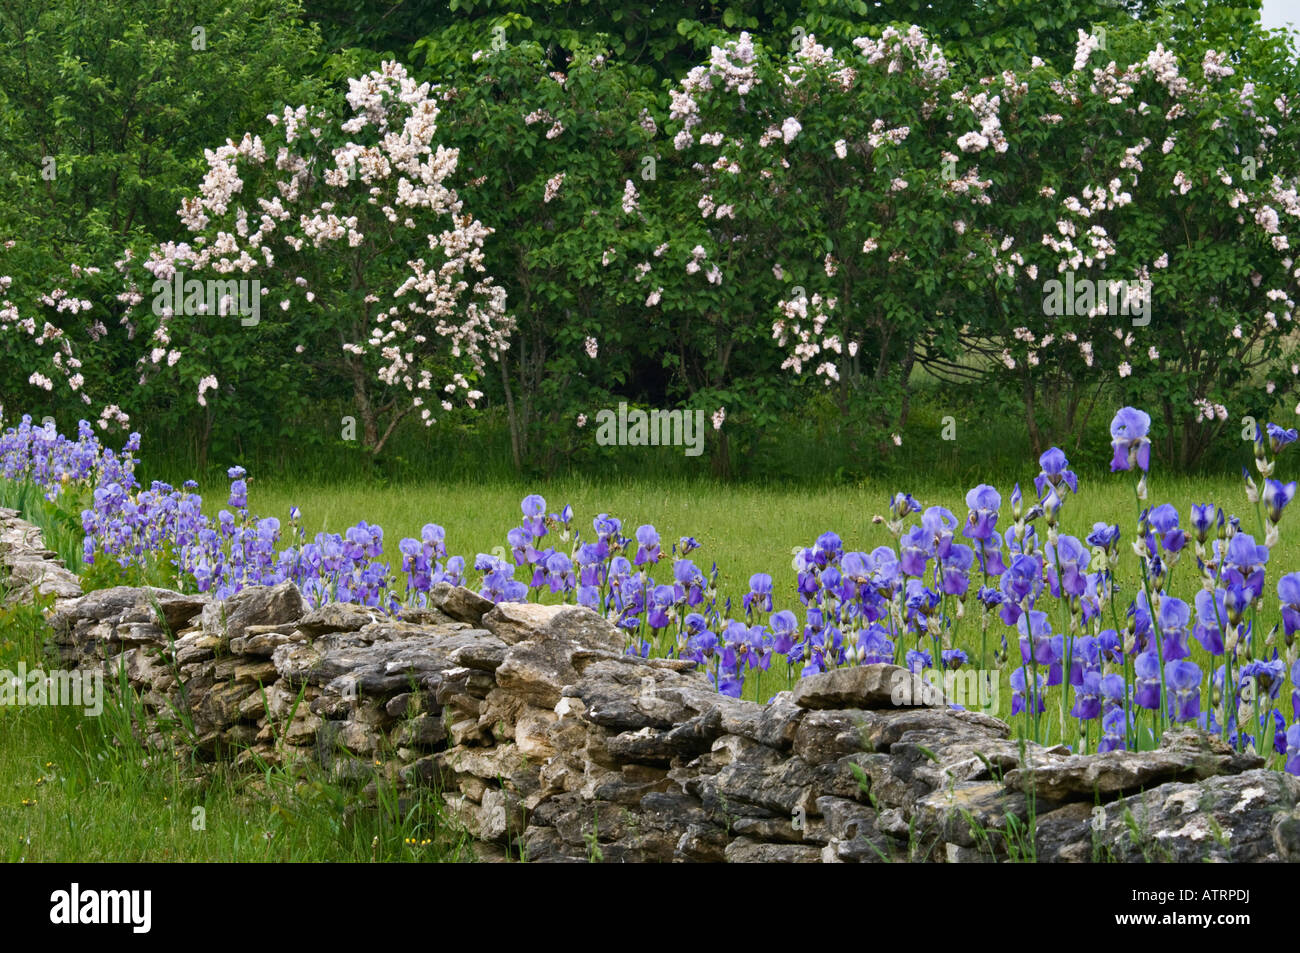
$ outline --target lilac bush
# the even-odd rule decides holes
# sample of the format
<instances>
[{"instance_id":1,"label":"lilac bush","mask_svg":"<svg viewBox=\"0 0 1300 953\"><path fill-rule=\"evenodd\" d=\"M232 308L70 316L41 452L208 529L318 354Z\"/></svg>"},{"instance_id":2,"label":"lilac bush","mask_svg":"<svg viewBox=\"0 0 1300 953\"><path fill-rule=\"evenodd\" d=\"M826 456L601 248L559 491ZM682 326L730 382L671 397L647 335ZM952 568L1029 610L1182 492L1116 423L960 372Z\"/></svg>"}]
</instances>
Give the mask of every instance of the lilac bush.
<instances>
[{"instance_id":1,"label":"lilac bush","mask_svg":"<svg viewBox=\"0 0 1300 953\"><path fill-rule=\"evenodd\" d=\"M89 498L82 515L84 562L159 572L173 585L225 599L248 586L294 582L310 606L347 601L392 614L426 606L435 586L472 586L491 602L557 601L590 607L626 633L628 654L692 660L723 695L764 697L802 677L847 666L894 662L924 676L997 670L1012 690L1010 713L1025 737L1062 740L1082 752L1148 748L1169 728L1193 725L1242 749L1253 747L1298 774L1297 733L1300 722L1300 571L1276 575L1277 623L1267 632L1269 559L1296 485L1273 478L1278 458L1297 432L1269 424L1254 445L1255 464L1264 488L1245 474L1246 498L1256 512L1242 519L1209 502L1191 506L1186 523L1172 503L1147 506L1150 416L1126 406L1112 422L1113 472L1132 477L1137 530L1131 545L1139 581L1132 599L1120 600L1121 528L1098 521L1083 540L1062 531L1062 515L1083 486L1059 447L1042 454L1030 506L1017 483L1006 506L995 487L981 483L966 494L966 517L898 492L876 519L895 540L867 552L851 550L837 533L827 531L796 555L793 585L778 586L768 574L753 574L745 592L720 595L716 562L705 572L692 556L700 544L691 536L666 541L652 524L631 527L603 512L581 528L570 505L553 512L540 494L525 496L503 557L479 552L472 563L448 553L444 528L432 523L399 543L400 573L385 557L383 528L361 521L340 534L307 535L295 506L287 524L251 512L244 468L229 468L230 496L215 520L204 515L195 483L139 485L133 476L140 437L133 433L119 453L104 446L84 420L74 441L26 418L0 436L0 477L41 487L49 500ZM1190 603L1171 594L1173 577L1194 575L1199 589Z\"/></svg>"}]
</instances>

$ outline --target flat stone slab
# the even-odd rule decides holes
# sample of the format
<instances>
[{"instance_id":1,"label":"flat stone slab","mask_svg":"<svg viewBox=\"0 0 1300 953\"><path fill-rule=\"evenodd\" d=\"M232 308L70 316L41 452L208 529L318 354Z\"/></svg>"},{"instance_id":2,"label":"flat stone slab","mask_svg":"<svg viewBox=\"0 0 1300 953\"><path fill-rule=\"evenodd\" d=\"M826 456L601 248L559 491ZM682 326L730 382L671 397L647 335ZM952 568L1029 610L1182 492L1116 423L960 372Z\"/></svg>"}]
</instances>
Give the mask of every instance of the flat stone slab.
<instances>
[{"instance_id":1,"label":"flat stone slab","mask_svg":"<svg viewBox=\"0 0 1300 953\"><path fill-rule=\"evenodd\" d=\"M850 709L884 710L908 707L947 707L940 691L908 670L892 664L879 663L837 669L802 678L793 690L793 703L806 709Z\"/></svg>"}]
</instances>

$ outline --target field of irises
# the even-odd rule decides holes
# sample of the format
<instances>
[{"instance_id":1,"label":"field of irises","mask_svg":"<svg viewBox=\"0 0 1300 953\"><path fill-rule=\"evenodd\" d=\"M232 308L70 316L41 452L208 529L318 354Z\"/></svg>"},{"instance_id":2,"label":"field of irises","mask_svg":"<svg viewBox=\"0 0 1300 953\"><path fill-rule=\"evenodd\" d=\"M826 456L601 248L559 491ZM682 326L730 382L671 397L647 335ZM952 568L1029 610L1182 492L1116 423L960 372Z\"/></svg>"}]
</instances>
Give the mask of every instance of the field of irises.
<instances>
[{"instance_id":1,"label":"field of irises","mask_svg":"<svg viewBox=\"0 0 1300 953\"><path fill-rule=\"evenodd\" d=\"M557 484L525 496L514 521L503 522L512 487L432 487L355 491L295 486L257 490L258 509L287 512L287 522L252 512L249 474L234 466L219 498L201 499L196 483L137 485L138 436L114 452L84 422L74 440L25 420L0 436L0 499L37 488L47 524L79 520L82 539L70 557L89 587L143 581L228 596L246 586L293 580L312 604L345 599L392 613L423 604L437 583L467 584L493 601L579 602L603 613L626 632L629 653L694 659L722 693L764 701L805 675L847 665L893 661L933 679L948 672L994 679L993 707L1023 736L1085 752L1152 748L1167 727L1192 725L1269 757L1273 766L1300 774L1300 646L1300 571L1300 548L1284 538L1284 514L1297 486L1273 477L1297 431L1270 424L1256 435L1253 467L1238 480L1210 483L1163 476L1150 455L1148 414L1126 406L1112 420L1112 476L1081 482L1061 450L1049 449L1007 496L985 483L966 491L963 518L937 501L960 499L961 491L920 485L882 493L868 486L824 493L643 485ZM391 554L382 523L411 529Z\"/></svg>"}]
</instances>

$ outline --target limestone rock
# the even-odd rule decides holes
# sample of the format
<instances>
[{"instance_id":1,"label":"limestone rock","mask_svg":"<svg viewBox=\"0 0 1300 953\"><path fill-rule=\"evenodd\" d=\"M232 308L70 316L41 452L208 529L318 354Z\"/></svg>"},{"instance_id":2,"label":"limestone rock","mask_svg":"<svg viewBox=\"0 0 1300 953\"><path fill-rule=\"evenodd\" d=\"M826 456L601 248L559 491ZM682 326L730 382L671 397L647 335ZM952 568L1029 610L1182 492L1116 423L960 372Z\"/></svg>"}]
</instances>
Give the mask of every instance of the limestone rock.
<instances>
[{"instance_id":1,"label":"limestone rock","mask_svg":"<svg viewBox=\"0 0 1300 953\"><path fill-rule=\"evenodd\" d=\"M807 709L896 709L902 707L938 707L944 704L942 697L926 682L906 669L893 665L881 663L835 669L801 679L794 689L793 700L795 704Z\"/></svg>"}]
</instances>

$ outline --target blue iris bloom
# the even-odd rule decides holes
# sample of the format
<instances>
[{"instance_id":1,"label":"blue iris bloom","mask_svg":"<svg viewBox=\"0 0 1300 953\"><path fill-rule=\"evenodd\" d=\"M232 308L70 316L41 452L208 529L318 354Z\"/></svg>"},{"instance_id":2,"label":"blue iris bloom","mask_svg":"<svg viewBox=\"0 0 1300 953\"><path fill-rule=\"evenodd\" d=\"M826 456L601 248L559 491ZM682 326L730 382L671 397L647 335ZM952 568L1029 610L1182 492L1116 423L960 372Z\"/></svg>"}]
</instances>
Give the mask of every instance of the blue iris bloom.
<instances>
[{"instance_id":1,"label":"blue iris bloom","mask_svg":"<svg viewBox=\"0 0 1300 953\"><path fill-rule=\"evenodd\" d=\"M1283 510L1296 494L1297 483L1293 481L1285 485L1276 479L1268 478L1265 482L1262 498L1270 523L1277 524L1280 520Z\"/></svg>"},{"instance_id":2,"label":"blue iris bloom","mask_svg":"<svg viewBox=\"0 0 1300 953\"><path fill-rule=\"evenodd\" d=\"M1123 407L1111 421L1110 431L1114 453L1111 465L1112 472L1123 470L1132 470L1135 466L1145 472L1149 470L1150 441L1149 436L1151 419L1148 413L1131 407Z\"/></svg>"},{"instance_id":3,"label":"blue iris bloom","mask_svg":"<svg viewBox=\"0 0 1300 953\"><path fill-rule=\"evenodd\" d=\"M1076 495L1078 491L1077 475L1068 469L1069 463L1061 448L1051 447L1039 457L1041 471L1034 481L1036 490L1041 500L1048 485L1054 489L1064 484Z\"/></svg>"},{"instance_id":4,"label":"blue iris bloom","mask_svg":"<svg viewBox=\"0 0 1300 953\"><path fill-rule=\"evenodd\" d=\"M1273 423L1268 423L1266 428L1270 441L1272 451L1275 456L1286 446L1296 441L1300 433L1294 428L1288 429Z\"/></svg>"}]
</instances>

